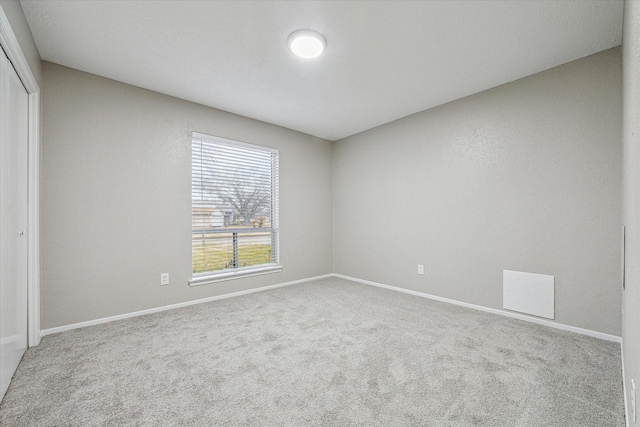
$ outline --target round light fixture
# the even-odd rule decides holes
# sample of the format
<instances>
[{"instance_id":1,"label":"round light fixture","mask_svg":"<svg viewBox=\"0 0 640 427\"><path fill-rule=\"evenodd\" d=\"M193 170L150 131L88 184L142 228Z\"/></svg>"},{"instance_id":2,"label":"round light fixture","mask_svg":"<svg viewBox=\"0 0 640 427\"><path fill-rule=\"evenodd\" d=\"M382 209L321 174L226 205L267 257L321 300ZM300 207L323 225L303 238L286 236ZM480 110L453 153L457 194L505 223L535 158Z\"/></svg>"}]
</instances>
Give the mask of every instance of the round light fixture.
<instances>
[{"instance_id":1,"label":"round light fixture","mask_svg":"<svg viewBox=\"0 0 640 427\"><path fill-rule=\"evenodd\" d=\"M306 59L316 58L322 54L326 48L327 44L325 37L323 35L316 31L308 29L301 29L293 32L288 36L287 43L290 50L297 56Z\"/></svg>"}]
</instances>

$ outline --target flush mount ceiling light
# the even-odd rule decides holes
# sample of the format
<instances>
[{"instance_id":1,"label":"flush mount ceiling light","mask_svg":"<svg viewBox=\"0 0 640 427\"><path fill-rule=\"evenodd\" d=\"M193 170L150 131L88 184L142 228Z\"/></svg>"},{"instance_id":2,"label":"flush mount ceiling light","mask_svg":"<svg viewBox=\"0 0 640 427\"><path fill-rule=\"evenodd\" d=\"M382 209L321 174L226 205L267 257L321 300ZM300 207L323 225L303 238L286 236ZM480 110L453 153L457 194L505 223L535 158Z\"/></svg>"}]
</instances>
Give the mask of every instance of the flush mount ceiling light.
<instances>
[{"instance_id":1,"label":"flush mount ceiling light","mask_svg":"<svg viewBox=\"0 0 640 427\"><path fill-rule=\"evenodd\" d=\"M327 43L325 38L323 35L316 31L308 29L301 29L293 32L288 36L287 43L290 50L297 56L306 59L316 58L322 54L326 48Z\"/></svg>"}]
</instances>

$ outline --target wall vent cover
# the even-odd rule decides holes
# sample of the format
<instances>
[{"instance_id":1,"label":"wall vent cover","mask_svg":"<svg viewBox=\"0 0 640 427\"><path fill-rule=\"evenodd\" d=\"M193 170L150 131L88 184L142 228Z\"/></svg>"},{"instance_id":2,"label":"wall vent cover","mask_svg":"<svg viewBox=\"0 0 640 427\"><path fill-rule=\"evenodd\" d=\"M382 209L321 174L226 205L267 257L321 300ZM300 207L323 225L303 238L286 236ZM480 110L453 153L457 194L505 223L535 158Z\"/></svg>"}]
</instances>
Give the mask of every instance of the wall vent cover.
<instances>
[{"instance_id":1,"label":"wall vent cover","mask_svg":"<svg viewBox=\"0 0 640 427\"><path fill-rule=\"evenodd\" d=\"M510 310L533 315L550 319L554 319L554 276L522 272L505 270L503 272L503 308Z\"/></svg>"}]
</instances>

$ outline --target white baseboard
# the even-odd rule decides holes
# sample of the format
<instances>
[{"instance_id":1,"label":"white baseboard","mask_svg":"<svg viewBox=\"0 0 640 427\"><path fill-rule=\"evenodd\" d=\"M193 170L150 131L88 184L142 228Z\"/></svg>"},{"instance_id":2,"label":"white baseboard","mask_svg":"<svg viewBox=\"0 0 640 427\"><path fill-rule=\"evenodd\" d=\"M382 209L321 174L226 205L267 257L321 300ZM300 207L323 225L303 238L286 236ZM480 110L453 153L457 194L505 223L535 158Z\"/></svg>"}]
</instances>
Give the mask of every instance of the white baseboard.
<instances>
[{"instance_id":1,"label":"white baseboard","mask_svg":"<svg viewBox=\"0 0 640 427\"><path fill-rule=\"evenodd\" d=\"M621 337L581 328L550 321L530 316L477 305L415 291L352 277L334 273L333 276L347 280L400 292L465 307L477 310L500 315L530 322L576 333L614 342L621 343Z\"/></svg>"},{"instance_id":2,"label":"white baseboard","mask_svg":"<svg viewBox=\"0 0 640 427\"><path fill-rule=\"evenodd\" d=\"M70 330L129 318L208 302L223 299L234 297L307 282L330 277L336 277L360 283L396 291L412 295L448 303L486 312L531 322L614 342L621 343L621 337L616 336L563 324L516 313L486 307L406 289L334 273L319 276L241 291L195 300L128 313L46 329L41 331L40 337Z\"/></svg>"},{"instance_id":3,"label":"white baseboard","mask_svg":"<svg viewBox=\"0 0 640 427\"><path fill-rule=\"evenodd\" d=\"M41 330L41 337L61 332L114 321L165 311L188 306L229 298L235 297L268 290L307 282L330 277L333 277L333 273L319 276L272 285L256 288L205 298L143 310L102 318L62 326Z\"/></svg>"}]
</instances>

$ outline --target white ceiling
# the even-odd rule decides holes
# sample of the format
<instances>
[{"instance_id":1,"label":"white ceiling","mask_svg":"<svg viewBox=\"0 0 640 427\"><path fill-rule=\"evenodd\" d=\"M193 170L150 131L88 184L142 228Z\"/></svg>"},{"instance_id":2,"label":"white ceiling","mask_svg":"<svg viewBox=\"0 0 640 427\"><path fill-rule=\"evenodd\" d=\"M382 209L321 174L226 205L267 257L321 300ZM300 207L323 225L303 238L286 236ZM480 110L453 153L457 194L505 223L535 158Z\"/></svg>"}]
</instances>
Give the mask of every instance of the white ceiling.
<instances>
[{"instance_id":1,"label":"white ceiling","mask_svg":"<svg viewBox=\"0 0 640 427\"><path fill-rule=\"evenodd\" d=\"M331 140L336 140L397 119L621 44L623 2L619 0L491 1L195 1L45 1L21 0L42 59ZM326 54L315 60L300 60L287 51L286 38L293 30L310 27L324 34L328 43Z\"/></svg>"}]
</instances>

